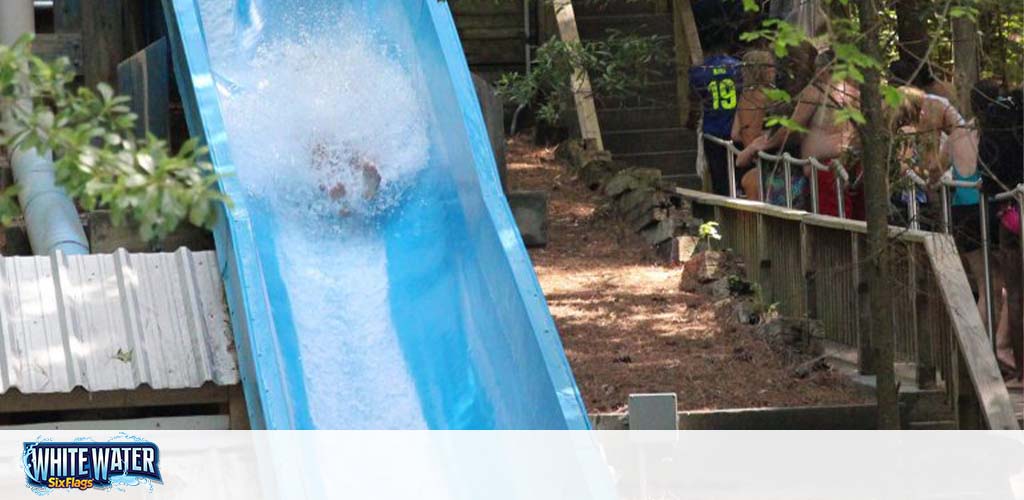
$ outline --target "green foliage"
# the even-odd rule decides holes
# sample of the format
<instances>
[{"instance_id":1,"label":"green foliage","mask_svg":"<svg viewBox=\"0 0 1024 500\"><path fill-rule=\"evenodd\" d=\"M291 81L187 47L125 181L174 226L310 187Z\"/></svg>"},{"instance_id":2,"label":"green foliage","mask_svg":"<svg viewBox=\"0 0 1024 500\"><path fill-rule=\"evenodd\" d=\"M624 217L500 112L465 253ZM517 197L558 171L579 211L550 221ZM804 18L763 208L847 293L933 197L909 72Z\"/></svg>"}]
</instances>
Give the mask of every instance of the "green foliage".
<instances>
[{"instance_id":1,"label":"green foliage","mask_svg":"<svg viewBox=\"0 0 1024 500\"><path fill-rule=\"evenodd\" d=\"M503 75L498 83L497 93L516 105L534 105L538 118L545 123L556 124L572 105L573 88L580 84L584 74L589 76L592 95L599 99L637 96L651 80L661 75L658 68L665 65L669 52L664 38L659 36L640 36L611 31L606 39L583 42L569 42L553 38L539 47L530 73L526 75L516 72Z\"/></svg>"},{"instance_id":2,"label":"green foliage","mask_svg":"<svg viewBox=\"0 0 1024 500\"><path fill-rule=\"evenodd\" d=\"M191 139L175 155L170 152L166 143L152 136L137 138L133 131L137 117L129 110L127 97L117 96L107 84L99 84L96 89L82 88L71 91L72 74L67 59L50 64L30 54L32 37L28 34L11 47L0 46L0 108L7 111L0 144L10 149L33 148L54 153L57 182L86 210L109 208L114 224L122 224L129 220L138 224L140 236L146 241L164 237L186 220L198 226L210 227L214 220L214 204L228 200L213 187L218 178L209 163L201 160L207 151ZM17 212L17 204L12 200L16 190L0 192L0 216L6 224Z\"/></svg>"},{"instance_id":3,"label":"green foliage","mask_svg":"<svg viewBox=\"0 0 1024 500\"><path fill-rule=\"evenodd\" d=\"M700 225L698 229L698 236L706 241L709 251L712 247L712 240L721 240L722 237L718 231L719 224L714 221L709 221Z\"/></svg>"}]
</instances>

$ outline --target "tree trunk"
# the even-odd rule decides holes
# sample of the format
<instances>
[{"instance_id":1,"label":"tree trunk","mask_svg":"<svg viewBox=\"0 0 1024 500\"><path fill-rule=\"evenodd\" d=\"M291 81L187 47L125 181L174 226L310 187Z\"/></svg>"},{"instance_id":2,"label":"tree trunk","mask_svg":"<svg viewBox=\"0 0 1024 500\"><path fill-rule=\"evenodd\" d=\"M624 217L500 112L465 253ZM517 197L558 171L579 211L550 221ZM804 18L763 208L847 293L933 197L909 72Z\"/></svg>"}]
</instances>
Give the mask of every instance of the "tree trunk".
<instances>
[{"instance_id":1,"label":"tree trunk","mask_svg":"<svg viewBox=\"0 0 1024 500\"><path fill-rule=\"evenodd\" d=\"M888 145L890 137L883 114L880 87L880 70L867 67L864 71L864 82L860 88L861 110L867 123L859 128L863 156L862 161L865 182L867 230L867 281L871 312L870 331L874 354L880 429L899 429L899 413L894 365L893 315L891 289L889 282L891 253L888 238ZM861 31L869 35L862 38L862 50L868 56L878 61L882 60L878 36L873 36L880 31L879 6L877 0L857 0Z\"/></svg>"},{"instance_id":2,"label":"tree trunk","mask_svg":"<svg viewBox=\"0 0 1024 500\"><path fill-rule=\"evenodd\" d=\"M952 21L952 33L955 71L954 78L960 104L959 109L966 116L973 116L970 104L971 91L979 79L978 35L977 22L967 17L960 17Z\"/></svg>"},{"instance_id":3,"label":"tree trunk","mask_svg":"<svg viewBox=\"0 0 1024 500\"><path fill-rule=\"evenodd\" d=\"M897 35L899 43L899 51L900 59L907 60L916 63L922 62L925 58L931 41L929 35L923 12L924 3L920 0L896 0L894 6L897 18Z\"/></svg>"}]
</instances>

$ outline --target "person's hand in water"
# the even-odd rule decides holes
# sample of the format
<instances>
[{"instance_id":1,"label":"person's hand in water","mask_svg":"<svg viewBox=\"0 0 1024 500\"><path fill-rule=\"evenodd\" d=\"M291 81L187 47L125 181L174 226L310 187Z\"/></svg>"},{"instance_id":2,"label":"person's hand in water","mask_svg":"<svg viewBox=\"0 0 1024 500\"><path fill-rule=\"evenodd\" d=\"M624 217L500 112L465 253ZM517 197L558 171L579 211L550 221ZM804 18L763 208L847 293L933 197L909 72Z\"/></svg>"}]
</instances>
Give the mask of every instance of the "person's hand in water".
<instances>
[{"instance_id":1,"label":"person's hand in water","mask_svg":"<svg viewBox=\"0 0 1024 500\"><path fill-rule=\"evenodd\" d=\"M352 186L348 186L337 177L352 179L354 177L362 181L361 186L353 186L361 190L360 196L365 201L372 200L378 192L381 182L381 177L376 163L360 153L340 153L324 142L318 141L311 147L311 157L313 169L322 174L322 180L318 187L320 191L326 194L332 202L340 203L343 207L338 211L343 217L351 214L351 204L346 202ZM345 170L359 175L341 175Z\"/></svg>"},{"instance_id":2,"label":"person's hand in water","mask_svg":"<svg viewBox=\"0 0 1024 500\"><path fill-rule=\"evenodd\" d=\"M350 160L349 164L361 171L364 185L362 195L364 200L369 200L376 196L378 190L381 182L381 177L375 163L363 157L358 157Z\"/></svg>"}]
</instances>

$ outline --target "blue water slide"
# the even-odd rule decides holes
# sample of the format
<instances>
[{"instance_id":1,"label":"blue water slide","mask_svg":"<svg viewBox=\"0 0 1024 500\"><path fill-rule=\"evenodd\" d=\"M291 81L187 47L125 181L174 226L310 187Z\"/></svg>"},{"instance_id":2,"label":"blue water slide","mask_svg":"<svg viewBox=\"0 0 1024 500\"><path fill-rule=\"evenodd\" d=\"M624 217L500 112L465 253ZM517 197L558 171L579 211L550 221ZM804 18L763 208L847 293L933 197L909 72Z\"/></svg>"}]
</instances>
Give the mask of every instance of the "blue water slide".
<instances>
[{"instance_id":1,"label":"blue water slide","mask_svg":"<svg viewBox=\"0 0 1024 500\"><path fill-rule=\"evenodd\" d=\"M164 0L179 87L192 135L204 139L230 205L221 207L215 233L252 427L280 429L589 429L584 407L542 292L501 188L474 87L449 8L437 0Z\"/></svg>"}]
</instances>

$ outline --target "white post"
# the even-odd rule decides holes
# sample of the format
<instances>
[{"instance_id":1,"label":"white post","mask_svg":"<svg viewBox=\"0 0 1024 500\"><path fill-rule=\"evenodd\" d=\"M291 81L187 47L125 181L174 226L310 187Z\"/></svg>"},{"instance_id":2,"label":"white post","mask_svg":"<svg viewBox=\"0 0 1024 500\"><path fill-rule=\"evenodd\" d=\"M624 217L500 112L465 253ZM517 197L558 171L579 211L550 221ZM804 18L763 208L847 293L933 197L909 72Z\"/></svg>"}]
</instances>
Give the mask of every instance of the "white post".
<instances>
[{"instance_id":1,"label":"white post","mask_svg":"<svg viewBox=\"0 0 1024 500\"><path fill-rule=\"evenodd\" d=\"M52 152L18 149L11 152L11 166L14 179L20 188L19 199L33 252L39 255L47 255L59 249L69 255L89 253L88 244L75 206L62 188L56 185ZM0 44L11 45L26 33L35 32L33 0L0 0ZM32 102L28 99L18 101L15 105L30 109Z\"/></svg>"},{"instance_id":2,"label":"white post","mask_svg":"<svg viewBox=\"0 0 1024 500\"><path fill-rule=\"evenodd\" d=\"M0 45L12 45L22 34L35 31L34 14L34 6L32 0L2 0L0 3Z\"/></svg>"}]
</instances>

